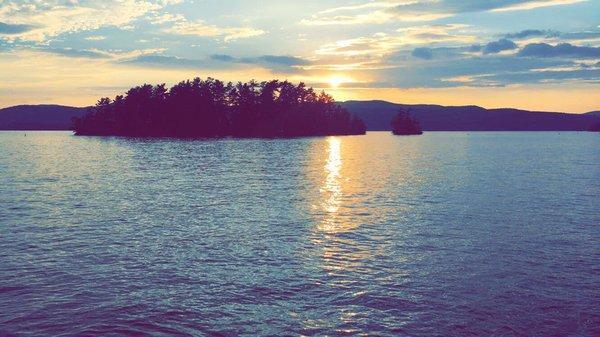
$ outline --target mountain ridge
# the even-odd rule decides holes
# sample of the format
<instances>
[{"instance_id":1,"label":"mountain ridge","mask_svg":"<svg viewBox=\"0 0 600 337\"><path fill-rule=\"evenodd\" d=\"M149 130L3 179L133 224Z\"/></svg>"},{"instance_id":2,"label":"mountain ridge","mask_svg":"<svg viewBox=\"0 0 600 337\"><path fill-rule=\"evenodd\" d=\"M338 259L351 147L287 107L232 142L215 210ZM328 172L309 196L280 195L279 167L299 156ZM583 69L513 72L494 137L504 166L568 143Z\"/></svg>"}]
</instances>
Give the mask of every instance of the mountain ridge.
<instances>
[{"instance_id":1,"label":"mountain ridge","mask_svg":"<svg viewBox=\"0 0 600 337\"><path fill-rule=\"evenodd\" d=\"M498 108L488 109L475 105L447 106L432 104L408 104L394 103L382 100L370 100L366 101L351 100L339 103L365 122L369 131L391 131L391 121L400 108L410 109L413 116L419 121L424 131L584 131L600 121L600 111L591 111L587 113L577 114L562 112L532 111L513 108ZM84 115L89 107L75 107L53 104L28 105L24 104L0 109L0 130L71 130L71 118Z\"/></svg>"},{"instance_id":2,"label":"mountain ridge","mask_svg":"<svg viewBox=\"0 0 600 337\"><path fill-rule=\"evenodd\" d=\"M83 115L87 112L88 107L75 107L52 104L41 104L37 105L18 105L0 109L0 130L69 130L71 127L71 119L74 117L79 117Z\"/></svg>"},{"instance_id":3,"label":"mountain ridge","mask_svg":"<svg viewBox=\"0 0 600 337\"><path fill-rule=\"evenodd\" d=\"M531 110L522 109L509 107L493 108L485 108L474 104L466 105L447 105L424 103L414 104L396 103L384 100L349 100L345 101L337 102L342 105L352 103L381 103L402 106L426 106L433 107L456 108L471 108L469 107L477 108L485 110L514 110L526 112L545 113L555 113L573 115L578 115L595 114L600 113L600 110L589 111L589 112L576 113L560 111L553 111Z\"/></svg>"},{"instance_id":4,"label":"mountain ridge","mask_svg":"<svg viewBox=\"0 0 600 337\"><path fill-rule=\"evenodd\" d=\"M456 106L446 106L431 104L401 104L378 100L371 101L348 101L339 103L365 122L369 131L386 131L391 129L390 123L400 109L410 109L413 117L419 121L424 131L584 131L589 129L594 123L598 122L598 117L594 114L576 114L561 112L530 111L513 108L500 108L488 109L474 105Z\"/></svg>"}]
</instances>

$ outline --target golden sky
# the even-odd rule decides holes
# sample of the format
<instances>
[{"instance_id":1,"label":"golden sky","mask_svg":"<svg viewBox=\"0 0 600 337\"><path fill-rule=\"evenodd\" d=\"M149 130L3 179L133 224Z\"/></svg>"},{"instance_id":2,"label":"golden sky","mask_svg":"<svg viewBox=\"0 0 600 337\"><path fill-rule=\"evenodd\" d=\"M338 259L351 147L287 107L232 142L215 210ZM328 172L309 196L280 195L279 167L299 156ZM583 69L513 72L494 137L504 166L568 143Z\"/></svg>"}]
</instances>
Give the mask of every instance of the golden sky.
<instances>
[{"instance_id":1,"label":"golden sky","mask_svg":"<svg viewBox=\"0 0 600 337\"><path fill-rule=\"evenodd\" d=\"M432 0L341 0L296 2L267 0L258 2L237 0L225 2L214 0L50 0L46 1L17 0L0 3L0 107L22 104L52 103L80 106L93 105L98 98L122 93L132 86L142 84L173 83L195 77L213 77L228 81L286 79L329 91L338 101L379 99L400 103L455 105L478 105L489 108L506 107L550 111L583 112L600 109L600 2L584 0L504 0L498 1Z\"/></svg>"}]
</instances>

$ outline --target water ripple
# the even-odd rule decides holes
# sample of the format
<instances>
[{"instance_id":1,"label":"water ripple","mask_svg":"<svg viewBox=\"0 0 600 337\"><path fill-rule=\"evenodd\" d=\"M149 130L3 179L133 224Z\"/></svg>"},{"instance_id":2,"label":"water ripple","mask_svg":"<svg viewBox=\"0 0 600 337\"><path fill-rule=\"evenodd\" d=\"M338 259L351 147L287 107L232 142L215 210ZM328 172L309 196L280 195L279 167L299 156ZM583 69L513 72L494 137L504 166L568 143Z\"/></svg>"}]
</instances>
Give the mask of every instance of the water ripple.
<instances>
[{"instance_id":1,"label":"water ripple","mask_svg":"<svg viewBox=\"0 0 600 337\"><path fill-rule=\"evenodd\" d=\"M237 336L314 335L503 336L600 336L599 247L600 153L597 134L578 133L429 133L420 137L393 137L385 133L371 133L367 136L273 140L231 140L193 141L76 137L60 132L31 132L25 139L20 133L0 132L0 238L0 335L51 336Z\"/></svg>"}]
</instances>

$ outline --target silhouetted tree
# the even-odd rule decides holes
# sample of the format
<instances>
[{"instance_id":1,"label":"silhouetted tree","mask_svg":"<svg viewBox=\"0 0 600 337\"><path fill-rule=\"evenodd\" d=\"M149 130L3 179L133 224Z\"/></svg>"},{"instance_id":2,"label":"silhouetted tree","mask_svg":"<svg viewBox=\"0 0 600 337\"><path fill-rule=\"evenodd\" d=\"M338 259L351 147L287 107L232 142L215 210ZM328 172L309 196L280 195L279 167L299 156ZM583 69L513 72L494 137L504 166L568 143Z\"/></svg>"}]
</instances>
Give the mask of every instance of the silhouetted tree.
<instances>
[{"instance_id":1,"label":"silhouetted tree","mask_svg":"<svg viewBox=\"0 0 600 337\"><path fill-rule=\"evenodd\" d=\"M410 114L410 110L406 109L400 109L396 117L391 121L392 127L392 131L394 135L420 135L423 133L421 128L417 120L413 118Z\"/></svg>"},{"instance_id":2,"label":"silhouetted tree","mask_svg":"<svg viewBox=\"0 0 600 337\"><path fill-rule=\"evenodd\" d=\"M83 117L74 119L75 135L103 135L150 137L222 137L226 136L241 137L287 137L363 134L367 131L363 121L353 116L346 110L336 103L332 97L323 92L317 95L312 88L307 88L304 83L296 85L289 82L276 80L259 83L255 81L233 84L224 82L211 78L204 80L197 78L180 82L169 89L163 84L155 86L146 84L132 88L124 95L117 96L114 100L103 98Z\"/></svg>"}]
</instances>

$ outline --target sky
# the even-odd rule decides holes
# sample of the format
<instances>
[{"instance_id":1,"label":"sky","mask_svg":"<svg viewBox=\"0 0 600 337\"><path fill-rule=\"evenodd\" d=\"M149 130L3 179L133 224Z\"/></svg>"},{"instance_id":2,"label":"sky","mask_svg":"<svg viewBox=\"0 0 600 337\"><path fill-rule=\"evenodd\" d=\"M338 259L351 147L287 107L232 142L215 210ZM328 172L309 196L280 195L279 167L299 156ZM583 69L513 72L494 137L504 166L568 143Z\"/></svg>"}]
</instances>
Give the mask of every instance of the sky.
<instances>
[{"instance_id":1,"label":"sky","mask_svg":"<svg viewBox=\"0 0 600 337\"><path fill-rule=\"evenodd\" d=\"M0 0L0 106L49 103L82 106L94 104L100 97L113 97L135 85L164 83L171 85L186 79L212 77L227 81L286 79L307 84L332 94L338 101L379 99L402 103L426 103L448 105L478 105L490 108L509 107L547 111L583 112L600 109L600 0L298 0Z\"/></svg>"}]
</instances>

